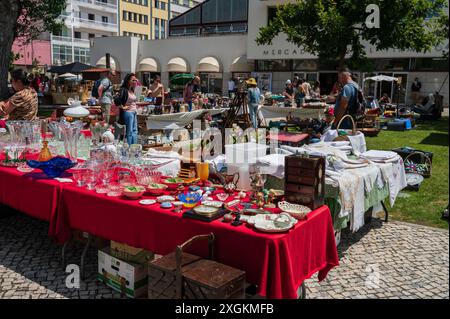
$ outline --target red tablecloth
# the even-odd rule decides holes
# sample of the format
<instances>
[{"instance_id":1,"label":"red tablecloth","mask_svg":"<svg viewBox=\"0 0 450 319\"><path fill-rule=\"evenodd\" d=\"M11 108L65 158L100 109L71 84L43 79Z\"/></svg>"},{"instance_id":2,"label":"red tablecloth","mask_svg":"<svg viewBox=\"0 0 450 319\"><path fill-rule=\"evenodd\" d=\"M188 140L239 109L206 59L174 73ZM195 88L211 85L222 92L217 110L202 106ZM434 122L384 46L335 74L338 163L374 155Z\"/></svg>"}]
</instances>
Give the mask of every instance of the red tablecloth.
<instances>
[{"instance_id":1,"label":"red tablecloth","mask_svg":"<svg viewBox=\"0 0 450 319\"><path fill-rule=\"evenodd\" d=\"M299 222L292 231L281 234L269 234L256 232L246 226L234 227L219 220L209 223L184 218L179 214L159 208L158 204L150 206L142 206L136 201L131 201L120 198L112 198L70 185L64 185L61 197L57 221L51 233L63 242L70 237L70 228L88 232L100 237L117 241L136 247L144 248L163 255L175 250L176 246L196 235L213 232L216 237L216 258L220 262L246 271L246 278L248 282L258 285L259 293L270 298L296 298L298 288L304 280L319 272L319 280L324 279L331 268L338 265L338 258L330 212L326 206L311 213L306 221Z\"/></svg>"},{"instance_id":2,"label":"red tablecloth","mask_svg":"<svg viewBox=\"0 0 450 319\"><path fill-rule=\"evenodd\" d=\"M0 203L8 206L36 218L46 221L52 221L56 214L59 202L59 198L62 187L60 183L54 180L46 179L43 173L36 172L24 174L18 171L14 168L0 167Z\"/></svg>"}]
</instances>

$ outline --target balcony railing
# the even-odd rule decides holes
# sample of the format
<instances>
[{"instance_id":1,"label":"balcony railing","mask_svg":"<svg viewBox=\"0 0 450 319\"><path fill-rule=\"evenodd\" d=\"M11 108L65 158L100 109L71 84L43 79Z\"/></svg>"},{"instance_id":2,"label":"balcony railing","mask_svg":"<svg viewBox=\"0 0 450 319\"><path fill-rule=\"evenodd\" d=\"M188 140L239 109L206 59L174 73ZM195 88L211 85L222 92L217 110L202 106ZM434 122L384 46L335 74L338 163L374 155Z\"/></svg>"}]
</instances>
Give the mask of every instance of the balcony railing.
<instances>
[{"instance_id":1,"label":"balcony railing","mask_svg":"<svg viewBox=\"0 0 450 319\"><path fill-rule=\"evenodd\" d=\"M92 26L93 27L104 27L110 29L117 29L117 24L115 23L105 22L94 20L85 19L81 18L73 18L74 22L77 22Z\"/></svg>"},{"instance_id":2,"label":"balcony railing","mask_svg":"<svg viewBox=\"0 0 450 319\"><path fill-rule=\"evenodd\" d=\"M77 43L88 44L90 43L90 40L88 39L82 39L69 37L63 36L57 36L53 35L52 37L52 41L67 42L72 42L72 41Z\"/></svg>"},{"instance_id":3,"label":"balcony railing","mask_svg":"<svg viewBox=\"0 0 450 319\"><path fill-rule=\"evenodd\" d=\"M103 7L112 9L117 10L118 7L117 4L110 3L106 3L101 1L95 0L76 0L74 1L79 2L94 5L101 6Z\"/></svg>"}]
</instances>

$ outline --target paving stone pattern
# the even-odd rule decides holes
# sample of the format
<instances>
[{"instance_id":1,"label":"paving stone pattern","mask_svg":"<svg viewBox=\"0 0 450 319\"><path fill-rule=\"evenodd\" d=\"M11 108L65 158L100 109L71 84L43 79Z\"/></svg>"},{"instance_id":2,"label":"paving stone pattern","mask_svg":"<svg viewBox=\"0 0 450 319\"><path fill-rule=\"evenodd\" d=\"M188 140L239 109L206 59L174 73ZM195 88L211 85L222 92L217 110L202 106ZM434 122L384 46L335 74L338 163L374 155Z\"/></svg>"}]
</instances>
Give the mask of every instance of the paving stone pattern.
<instances>
[{"instance_id":1,"label":"paving stone pattern","mask_svg":"<svg viewBox=\"0 0 450 319\"><path fill-rule=\"evenodd\" d=\"M307 281L307 298L433 298L438 299L449 298L449 235L448 231L408 224L394 222L384 223L376 219L356 234L343 233L342 242L339 248L340 266L332 270L323 282L318 283L316 276ZM67 274L60 264L60 248L47 236L48 224L28 217L22 214L15 214L8 217L0 218L0 298L76 298L87 299L120 298L120 294L96 281L97 253L95 249L88 250L86 262L86 280L81 282L79 289L69 289L66 285ZM82 246L72 245L67 252L67 263L79 264Z\"/></svg>"}]
</instances>

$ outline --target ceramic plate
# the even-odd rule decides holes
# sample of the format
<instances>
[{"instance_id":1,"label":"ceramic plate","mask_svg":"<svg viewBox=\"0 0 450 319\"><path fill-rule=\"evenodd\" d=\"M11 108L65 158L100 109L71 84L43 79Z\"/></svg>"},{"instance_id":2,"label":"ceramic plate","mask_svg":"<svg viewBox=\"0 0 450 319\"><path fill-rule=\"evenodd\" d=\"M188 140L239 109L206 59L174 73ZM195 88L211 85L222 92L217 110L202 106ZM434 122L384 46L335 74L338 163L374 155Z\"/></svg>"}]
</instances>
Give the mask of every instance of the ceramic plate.
<instances>
[{"instance_id":1,"label":"ceramic plate","mask_svg":"<svg viewBox=\"0 0 450 319\"><path fill-rule=\"evenodd\" d=\"M203 204L205 206L209 206L219 208L223 206L223 202L217 201L204 201Z\"/></svg>"},{"instance_id":2,"label":"ceramic plate","mask_svg":"<svg viewBox=\"0 0 450 319\"><path fill-rule=\"evenodd\" d=\"M216 213L218 210L218 208L209 206L201 205L194 208L194 212L201 215L210 215Z\"/></svg>"},{"instance_id":3,"label":"ceramic plate","mask_svg":"<svg viewBox=\"0 0 450 319\"><path fill-rule=\"evenodd\" d=\"M139 203L142 205L147 206L155 204L157 202L154 200L141 200Z\"/></svg>"},{"instance_id":4,"label":"ceramic plate","mask_svg":"<svg viewBox=\"0 0 450 319\"><path fill-rule=\"evenodd\" d=\"M167 202L171 202L175 201L175 198L171 196L161 196L157 198L157 201L160 203Z\"/></svg>"},{"instance_id":5,"label":"ceramic plate","mask_svg":"<svg viewBox=\"0 0 450 319\"><path fill-rule=\"evenodd\" d=\"M253 225L257 229L263 232L272 233L276 233L285 232L291 229L298 221L289 215L290 214L282 213L280 214L260 215L253 216L248 218L248 224Z\"/></svg>"}]
</instances>

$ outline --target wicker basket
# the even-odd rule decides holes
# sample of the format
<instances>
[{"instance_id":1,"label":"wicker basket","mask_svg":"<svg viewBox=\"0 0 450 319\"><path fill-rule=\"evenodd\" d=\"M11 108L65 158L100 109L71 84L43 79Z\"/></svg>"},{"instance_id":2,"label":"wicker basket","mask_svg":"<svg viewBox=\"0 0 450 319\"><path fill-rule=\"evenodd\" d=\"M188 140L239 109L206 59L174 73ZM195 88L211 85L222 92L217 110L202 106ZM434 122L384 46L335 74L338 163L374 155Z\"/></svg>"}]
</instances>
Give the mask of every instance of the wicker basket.
<instances>
[{"instance_id":1,"label":"wicker basket","mask_svg":"<svg viewBox=\"0 0 450 319\"><path fill-rule=\"evenodd\" d=\"M352 128L351 132L348 132L347 130L348 135L354 136L357 134L355 121L354 121L353 117L349 115L346 115L342 117L337 126L336 129L339 132L340 127L345 119L348 118L350 118L352 123L353 128ZM339 136L334 139L335 142L342 141L349 141L348 137L346 136Z\"/></svg>"},{"instance_id":2,"label":"wicker basket","mask_svg":"<svg viewBox=\"0 0 450 319\"><path fill-rule=\"evenodd\" d=\"M415 152L408 155L404 160L404 164L406 173L413 173L421 175L426 178L431 177L432 169L432 162L430 158L423 152Z\"/></svg>"}]
</instances>

